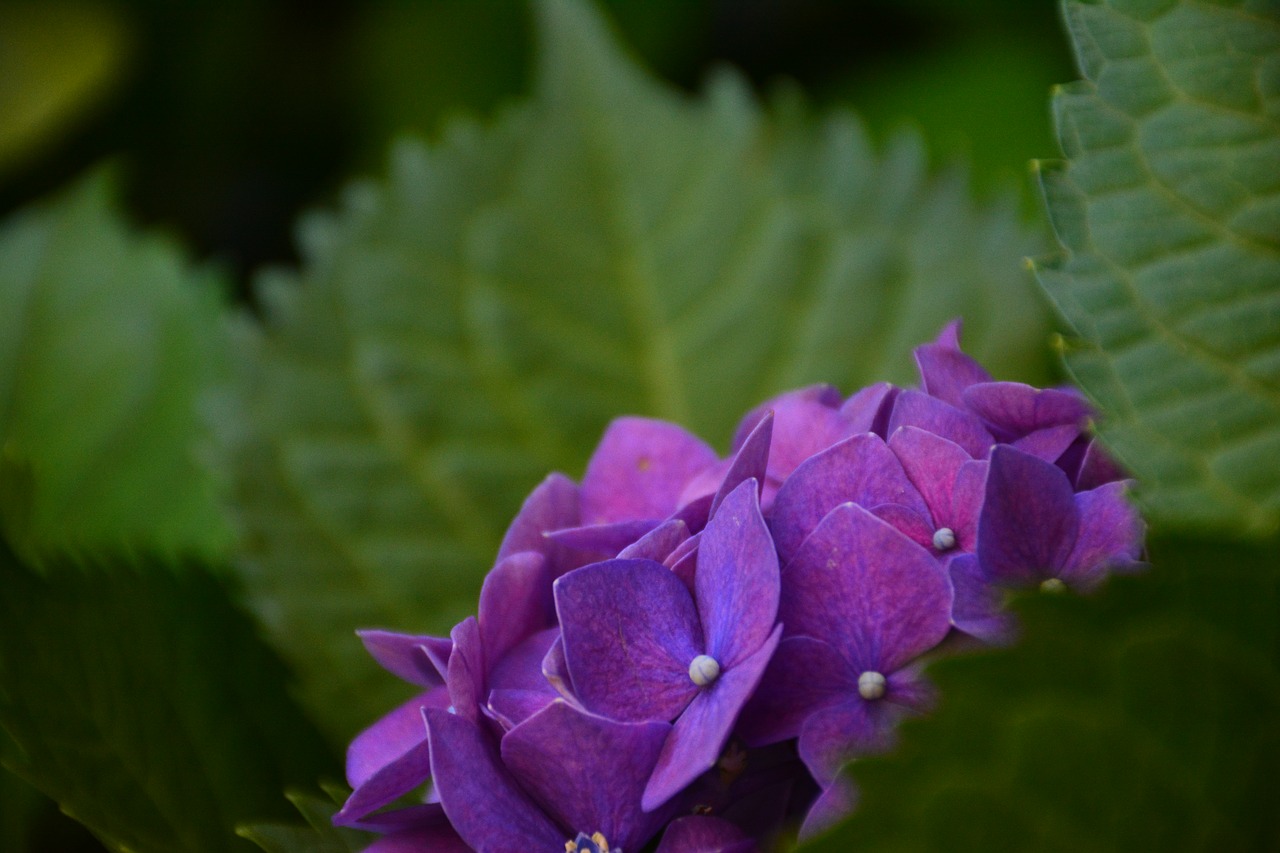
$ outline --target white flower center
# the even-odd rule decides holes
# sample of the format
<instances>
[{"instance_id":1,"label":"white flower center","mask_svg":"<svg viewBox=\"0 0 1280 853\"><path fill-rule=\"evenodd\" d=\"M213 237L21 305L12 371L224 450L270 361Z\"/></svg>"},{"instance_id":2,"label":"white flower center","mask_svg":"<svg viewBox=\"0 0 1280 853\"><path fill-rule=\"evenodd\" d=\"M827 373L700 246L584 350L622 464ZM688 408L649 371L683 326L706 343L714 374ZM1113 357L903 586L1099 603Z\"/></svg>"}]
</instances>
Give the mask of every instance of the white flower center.
<instances>
[{"instance_id":1,"label":"white flower center","mask_svg":"<svg viewBox=\"0 0 1280 853\"><path fill-rule=\"evenodd\" d=\"M867 671L860 674L858 680L858 690L861 697L867 700L877 700L885 695L887 684L887 680L883 674L873 671Z\"/></svg>"},{"instance_id":2,"label":"white flower center","mask_svg":"<svg viewBox=\"0 0 1280 853\"><path fill-rule=\"evenodd\" d=\"M936 550L943 551L949 550L955 546L956 542L956 537L953 530L946 527L942 527L935 531L932 538L933 546Z\"/></svg>"},{"instance_id":3,"label":"white flower center","mask_svg":"<svg viewBox=\"0 0 1280 853\"><path fill-rule=\"evenodd\" d=\"M691 662L689 666L689 675L694 684L700 687L709 686L717 680L721 671L720 665L713 657L706 655L698 655Z\"/></svg>"},{"instance_id":4,"label":"white flower center","mask_svg":"<svg viewBox=\"0 0 1280 853\"><path fill-rule=\"evenodd\" d=\"M1060 579L1055 577L1044 580L1040 585L1040 591L1047 593L1059 593L1065 591L1067 585Z\"/></svg>"}]
</instances>

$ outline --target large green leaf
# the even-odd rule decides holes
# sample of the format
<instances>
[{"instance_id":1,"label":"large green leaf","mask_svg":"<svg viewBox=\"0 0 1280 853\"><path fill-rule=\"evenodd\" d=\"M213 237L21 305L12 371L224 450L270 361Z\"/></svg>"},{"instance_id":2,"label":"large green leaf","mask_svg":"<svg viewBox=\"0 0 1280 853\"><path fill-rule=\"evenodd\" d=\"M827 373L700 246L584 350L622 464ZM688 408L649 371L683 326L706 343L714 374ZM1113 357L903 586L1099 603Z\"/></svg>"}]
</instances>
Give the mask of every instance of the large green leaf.
<instances>
[{"instance_id":1,"label":"large green leaf","mask_svg":"<svg viewBox=\"0 0 1280 853\"><path fill-rule=\"evenodd\" d=\"M1017 220L1010 198L995 207L975 207L960 175L929 176L918 138L900 137L878 157L856 119L839 113L815 122L793 98L764 112L733 76L722 76L698 99L689 99L645 74L624 56L591 8L575 0L537 3L541 40L534 95L488 125L454 124L438 145L399 147L388 180L353 187L342 212L313 219L303 231L304 269L264 288L269 320L251 368L252 393L237 429L239 497L248 538L246 578L275 639L302 674L310 703L342 736L390 705L401 688L369 663L350 632L361 625L439 631L473 607L477 583L522 495L553 468L576 475L609 418L629 411L674 419L721 443L748 407L787 387L825 380L844 385L913 377L909 349L955 316L967 317L967 341L993 366L1028 379L1042 374L1043 319L1019 260L1038 243Z\"/></svg>"},{"instance_id":2,"label":"large green leaf","mask_svg":"<svg viewBox=\"0 0 1280 853\"><path fill-rule=\"evenodd\" d=\"M339 806L318 797L299 792L289 792L288 798L307 821L306 825L271 823L259 823L242 826L236 832L269 853L356 853L377 839L372 834L333 825L332 818Z\"/></svg>"},{"instance_id":3,"label":"large green leaf","mask_svg":"<svg viewBox=\"0 0 1280 853\"><path fill-rule=\"evenodd\" d=\"M288 695L286 670L257 636L255 625L233 605L220 583L197 566L173 567L146 560L54 561L38 577L0 543L0 724L8 736L0 738L5 766L48 795L114 849L158 853L252 849L233 832L244 821L288 817L288 806L280 795L288 785L312 785L320 775L339 772L321 738Z\"/></svg>"},{"instance_id":4,"label":"large green leaf","mask_svg":"<svg viewBox=\"0 0 1280 853\"><path fill-rule=\"evenodd\" d=\"M170 242L131 233L110 204L110 182L100 173L55 201L15 216L0 229L0 447L6 464L16 461L29 467L35 495L14 533L35 549L118 547L122 542L167 552L215 553L229 543L228 527L215 498L211 477L197 456L205 433L198 410L202 394L228 374L228 351L216 280L206 271L193 270Z\"/></svg>"},{"instance_id":5,"label":"large green leaf","mask_svg":"<svg viewBox=\"0 0 1280 853\"><path fill-rule=\"evenodd\" d=\"M1280 6L1271 0L1212 3L1195 0L1112 0L1094 5L1071 1L1064 8L1085 80L1062 88L1053 99L1058 132L1067 163L1045 169L1042 182L1051 218L1066 254L1040 271L1041 282L1079 337L1068 342L1066 356L1070 371L1105 412L1101 435L1138 476L1152 521L1264 533L1280 528Z\"/></svg>"},{"instance_id":6,"label":"large green leaf","mask_svg":"<svg viewBox=\"0 0 1280 853\"><path fill-rule=\"evenodd\" d=\"M935 715L903 726L901 747L891 756L854 762L852 772L862 792L856 816L830 836L805 848L815 851L988 850L1270 850L1280 845L1280 813L1274 809L1274 773L1280 761L1280 583L1275 540L1249 546L1167 539L1153 546L1150 576L1121 578L1094 599L1041 593L1018 608L1026 631L1016 647L946 660L930 668L943 699Z\"/></svg>"}]
</instances>

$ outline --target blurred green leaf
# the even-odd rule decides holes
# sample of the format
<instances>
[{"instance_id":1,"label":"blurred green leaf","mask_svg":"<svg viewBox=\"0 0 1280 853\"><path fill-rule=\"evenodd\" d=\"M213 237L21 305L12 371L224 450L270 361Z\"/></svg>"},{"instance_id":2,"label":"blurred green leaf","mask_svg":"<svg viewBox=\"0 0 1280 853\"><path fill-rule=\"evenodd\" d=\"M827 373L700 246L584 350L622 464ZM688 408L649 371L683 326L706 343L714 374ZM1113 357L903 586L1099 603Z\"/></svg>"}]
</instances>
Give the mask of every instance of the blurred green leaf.
<instances>
[{"instance_id":1,"label":"blurred green leaf","mask_svg":"<svg viewBox=\"0 0 1280 853\"><path fill-rule=\"evenodd\" d=\"M892 755L857 761L851 770L862 792L858 812L841 829L804 849L813 851L1036 850L1269 850L1280 846L1280 814L1273 808L1275 767L1280 763L1280 653L1280 573L1275 540L1252 546L1166 539L1152 545L1153 568L1147 576L1117 578L1097 597L1040 595L1022 602L1019 611L1026 630L1016 647L945 660L929 669L943 696L936 714L904 725L901 745Z\"/></svg>"},{"instance_id":2,"label":"blurred green leaf","mask_svg":"<svg viewBox=\"0 0 1280 853\"><path fill-rule=\"evenodd\" d=\"M216 555L230 544L229 528L217 503L211 475L197 455L206 435L197 407L212 385L229 377L228 346L220 302L221 283L207 271L192 269L170 243L130 232L111 205L109 180L100 173L55 201L17 215L0 230L0 464L24 469L34 495L20 518L5 519L23 529L10 532L36 551L64 548L116 548L123 542L165 552ZM8 492L10 478L1 475L0 492Z\"/></svg>"},{"instance_id":3,"label":"blurred green leaf","mask_svg":"<svg viewBox=\"0 0 1280 853\"><path fill-rule=\"evenodd\" d=\"M307 821L307 826L278 824L253 824L240 827L237 831L241 836L253 842L268 853L356 853L377 838L370 834L332 825L331 819L338 809L338 805L300 792L290 792L288 798Z\"/></svg>"},{"instance_id":4,"label":"blurred green leaf","mask_svg":"<svg viewBox=\"0 0 1280 853\"><path fill-rule=\"evenodd\" d=\"M1067 163L1044 170L1042 186L1064 256L1040 269L1040 281L1078 336L1066 344L1067 367L1105 413L1100 435L1139 478L1142 498L1152 522L1268 534L1280 528L1280 7L1272 0L1217 4L1172 0L1113 0L1099 4L1066 3L1066 18L1086 80L1062 88L1053 98L1058 133Z\"/></svg>"},{"instance_id":5,"label":"blurred green leaf","mask_svg":"<svg viewBox=\"0 0 1280 853\"><path fill-rule=\"evenodd\" d=\"M548 0L537 5L542 38L535 94L487 127L455 123L439 145L398 148L387 182L354 186L341 213L313 218L303 230L304 271L263 283L269 322L250 363L252 391L242 420L231 426L248 552L245 574L256 608L303 679L308 703L342 738L389 707L405 688L371 664L350 632L360 626L442 631L473 606L478 583L521 496L553 468L577 474L609 418L630 411L669 418L722 443L746 409L785 388L824 380L844 385L914 378L909 351L956 315L967 317L967 342L997 370L1031 380L1043 374L1044 317L1019 260L1039 244L1018 221L1012 200L977 208L960 175L929 176L918 138L900 136L878 157L856 119L840 112L815 122L793 98L763 112L734 77L717 79L702 98L689 99L652 79L625 57L589 5Z\"/></svg>"},{"instance_id":6,"label":"blurred green leaf","mask_svg":"<svg viewBox=\"0 0 1280 853\"><path fill-rule=\"evenodd\" d=\"M4 841L6 850L22 853L28 849L28 845L39 808L46 802L45 798L27 783L10 773L0 769L0 840ZM0 728L0 756L11 750L7 735Z\"/></svg>"},{"instance_id":7,"label":"blurred green leaf","mask_svg":"<svg viewBox=\"0 0 1280 853\"><path fill-rule=\"evenodd\" d=\"M307 784L337 769L322 740L288 695L286 670L257 637L255 626L233 605L221 584L197 566L174 567L143 559L57 562L40 578L0 544L0 724L13 740L4 744L4 765L51 797L114 849L136 851L209 851L250 849L233 834L237 822L289 817L281 793L288 785Z\"/></svg>"},{"instance_id":8,"label":"blurred green leaf","mask_svg":"<svg viewBox=\"0 0 1280 853\"><path fill-rule=\"evenodd\" d=\"M120 75L129 46L126 28L109 6L91 2L40 3L27 1L0 5L0 117L0 175L16 167L40 145L45 144L88 109L96 106Z\"/></svg>"}]
</instances>

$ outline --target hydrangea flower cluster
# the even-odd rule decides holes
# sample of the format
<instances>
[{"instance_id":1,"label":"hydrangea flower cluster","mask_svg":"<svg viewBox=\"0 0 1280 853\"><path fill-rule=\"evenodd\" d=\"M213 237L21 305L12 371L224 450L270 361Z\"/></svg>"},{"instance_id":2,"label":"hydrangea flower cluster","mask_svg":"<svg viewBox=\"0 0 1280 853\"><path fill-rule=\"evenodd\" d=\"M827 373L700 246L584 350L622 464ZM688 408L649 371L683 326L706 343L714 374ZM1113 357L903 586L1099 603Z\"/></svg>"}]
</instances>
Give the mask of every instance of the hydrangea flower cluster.
<instances>
[{"instance_id":1,"label":"hydrangea flower cluster","mask_svg":"<svg viewBox=\"0 0 1280 853\"><path fill-rule=\"evenodd\" d=\"M1126 500L1124 476L1085 431L1090 409L1077 392L995 381L960 349L957 322L917 351L921 389L874 385L846 399L823 385L784 394L745 416L726 459L677 425L627 417L609 425L579 484L554 473L533 491L512 523L483 586L476 615L459 623L447 638L366 630L360 635L375 660L422 692L359 735L349 748L347 774L354 790L334 822L384 833L369 851L568 851L572 853L726 853L762 849L798 823L802 836L819 831L851 810L856 791L838 771L846 761L890 748L898 720L928 709L932 696L920 663L947 642L1006 642L1014 627L1003 606L1008 588L1089 589L1111 571L1132 570L1141 558L1143 524Z\"/></svg>"}]
</instances>

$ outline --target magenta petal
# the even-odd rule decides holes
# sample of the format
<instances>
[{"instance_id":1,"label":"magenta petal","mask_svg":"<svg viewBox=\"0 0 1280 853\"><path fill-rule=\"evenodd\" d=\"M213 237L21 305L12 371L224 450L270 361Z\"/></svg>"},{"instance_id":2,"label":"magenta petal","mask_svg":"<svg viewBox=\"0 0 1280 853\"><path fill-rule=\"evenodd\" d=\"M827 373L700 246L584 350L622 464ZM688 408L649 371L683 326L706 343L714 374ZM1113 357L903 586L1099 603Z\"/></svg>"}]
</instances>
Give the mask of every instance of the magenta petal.
<instances>
[{"instance_id":1,"label":"magenta petal","mask_svg":"<svg viewBox=\"0 0 1280 853\"><path fill-rule=\"evenodd\" d=\"M499 561L486 576L480 593L478 619L485 656L491 662L499 660L514 646L532 634L553 624L555 615L551 591L552 575L543 555L535 552L518 552Z\"/></svg>"},{"instance_id":2,"label":"magenta petal","mask_svg":"<svg viewBox=\"0 0 1280 853\"><path fill-rule=\"evenodd\" d=\"M661 751L643 796L642 804L645 811L652 811L666 802L716 764L742 708L758 684L778 644L781 633L780 625L756 652L734 667L723 671L714 683L700 690L676 722Z\"/></svg>"},{"instance_id":3,"label":"magenta petal","mask_svg":"<svg viewBox=\"0 0 1280 853\"><path fill-rule=\"evenodd\" d=\"M372 657L385 669L404 680L422 687L431 687L443 684L443 676L433 664L424 645L429 643L440 642L441 638L419 635L412 635L380 630L357 630L357 634Z\"/></svg>"},{"instance_id":4,"label":"magenta petal","mask_svg":"<svg viewBox=\"0 0 1280 853\"><path fill-rule=\"evenodd\" d=\"M691 660L702 652L702 630L692 597L683 583L662 564L641 560L613 560L572 571L555 582L555 595L566 659L577 696L587 709L624 721L673 720L698 690L688 673Z\"/></svg>"},{"instance_id":5,"label":"magenta petal","mask_svg":"<svg viewBox=\"0 0 1280 853\"><path fill-rule=\"evenodd\" d=\"M852 814L857 805L859 797L857 787L846 773L836 777L822 792L810 807L801 826L798 837L802 842L810 840L833 828L845 818Z\"/></svg>"},{"instance_id":6,"label":"magenta petal","mask_svg":"<svg viewBox=\"0 0 1280 853\"><path fill-rule=\"evenodd\" d=\"M916 391L906 390L898 395L889 423L889 435L903 427L913 426L938 435L960 445L972 458L985 458L996 441L976 416L938 399Z\"/></svg>"},{"instance_id":7,"label":"magenta petal","mask_svg":"<svg viewBox=\"0 0 1280 853\"><path fill-rule=\"evenodd\" d=\"M952 601L950 582L929 552L861 507L847 503L834 509L811 535L787 570L787 581L783 589L778 617L788 632L822 639L843 654L854 672L872 670L887 675L940 642L949 630Z\"/></svg>"},{"instance_id":8,"label":"magenta petal","mask_svg":"<svg viewBox=\"0 0 1280 853\"><path fill-rule=\"evenodd\" d=\"M648 519L633 519L564 529L548 532L545 537L557 546L580 554L597 555L599 560L612 559L622 549L633 543L657 527L660 521Z\"/></svg>"},{"instance_id":9,"label":"magenta petal","mask_svg":"<svg viewBox=\"0 0 1280 853\"><path fill-rule=\"evenodd\" d=\"M971 459L970 455L957 444L936 434L914 427L904 427L891 434L888 445L900 461L908 478L922 496L937 526L949 526L955 480L960 468Z\"/></svg>"},{"instance_id":10,"label":"magenta petal","mask_svg":"<svg viewBox=\"0 0 1280 853\"><path fill-rule=\"evenodd\" d=\"M1140 559L1145 527L1138 513L1125 497L1128 481L1117 481L1074 495L1081 523L1074 547L1063 568L1060 577L1075 587L1087 589L1100 581L1109 569L1130 567Z\"/></svg>"},{"instance_id":11,"label":"magenta petal","mask_svg":"<svg viewBox=\"0 0 1280 853\"><path fill-rule=\"evenodd\" d=\"M1059 425L1036 430L1012 442L1013 447L1049 462L1056 462L1073 444L1080 434L1080 427L1076 425Z\"/></svg>"},{"instance_id":12,"label":"magenta petal","mask_svg":"<svg viewBox=\"0 0 1280 853\"><path fill-rule=\"evenodd\" d=\"M713 517L723 501L731 493L742 483L749 480L755 480L757 484L757 498L760 483L764 481L767 471L774 420L774 415L771 410L762 418L737 451L711 503L710 512Z\"/></svg>"},{"instance_id":13,"label":"magenta petal","mask_svg":"<svg viewBox=\"0 0 1280 853\"><path fill-rule=\"evenodd\" d=\"M1017 382L986 382L973 385L965 390L963 397L968 408L999 430L1017 436L1023 436L1044 428L1064 425L1081 426L1090 414L1090 407L1078 392L1054 389L1041 389Z\"/></svg>"},{"instance_id":14,"label":"magenta petal","mask_svg":"<svg viewBox=\"0 0 1280 853\"><path fill-rule=\"evenodd\" d=\"M545 532L580 525L578 486L562 474L554 473L544 479L526 499L507 530L497 555L498 561L520 551L537 551L546 554L554 572L560 567L559 556L544 538Z\"/></svg>"},{"instance_id":15,"label":"magenta petal","mask_svg":"<svg viewBox=\"0 0 1280 853\"><path fill-rule=\"evenodd\" d=\"M926 548L933 549L933 539L936 527L928 518L917 511L895 504L882 504L869 509L873 515L889 524L915 542Z\"/></svg>"},{"instance_id":16,"label":"magenta petal","mask_svg":"<svg viewBox=\"0 0 1280 853\"><path fill-rule=\"evenodd\" d=\"M595 525L626 520L666 518L673 512L686 483L703 469L717 461L716 453L699 439L674 424L645 418L625 417L612 421L588 464L581 486L581 525Z\"/></svg>"},{"instance_id":17,"label":"magenta petal","mask_svg":"<svg viewBox=\"0 0 1280 853\"><path fill-rule=\"evenodd\" d=\"M762 678L760 687L746 705L739 721L738 735L750 747L764 746L797 737L804 722L814 711L838 702L857 690L856 674L850 674L848 665L840 653L827 643L807 636L789 636L781 641Z\"/></svg>"},{"instance_id":18,"label":"magenta petal","mask_svg":"<svg viewBox=\"0 0 1280 853\"><path fill-rule=\"evenodd\" d=\"M979 519L977 553L986 574L993 582L1009 585L1031 585L1056 574L1066 563L1077 537L1078 519L1072 488L1064 472L1056 466L1002 444L992 453L984 502Z\"/></svg>"},{"instance_id":19,"label":"magenta petal","mask_svg":"<svg viewBox=\"0 0 1280 853\"><path fill-rule=\"evenodd\" d=\"M448 661L446 682L453 706L458 713L473 721L478 718L479 706L483 699L485 680L485 657L478 623L475 617L469 617L456 625L451 633L453 648Z\"/></svg>"},{"instance_id":20,"label":"magenta petal","mask_svg":"<svg viewBox=\"0 0 1280 853\"><path fill-rule=\"evenodd\" d=\"M1075 481L1075 486L1078 491L1085 491L1126 477L1125 472L1107 453L1096 439L1090 441L1084 452Z\"/></svg>"},{"instance_id":21,"label":"magenta petal","mask_svg":"<svg viewBox=\"0 0 1280 853\"><path fill-rule=\"evenodd\" d=\"M800 756L821 787L827 787L835 780L840 770L850 759L885 751L892 746L894 739L894 727L903 714L902 709L883 700L867 701L854 694L850 699L815 712L803 725L799 739Z\"/></svg>"},{"instance_id":22,"label":"magenta petal","mask_svg":"<svg viewBox=\"0 0 1280 853\"><path fill-rule=\"evenodd\" d=\"M798 467L781 488L774 502L771 524L780 559L785 566L805 539L832 508L848 501L869 507L885 504L898 504L928 514L927 506L911 484L896 457L880 437L865 433L851 437L816 455Z\"/></svg>"},{"instance_id":23,"label":"magenta petal","mask_svg":"<svg viewBox=\"0 0 1280 853\"><path fill-rule=\"evenodd\" d=\"M446 711L427 710L425 714L429 733L432 778L442 806L456 831L472 847L478 850L513 851L562 849L566 835L521 788L502 765L496 746L478 724Z\"/></svg>"},{"instance_id":24,"label":"magenta petal","mask_svg":"<svg viewBox=\"0 0 1280 853\"><path fill-rule=\"evenodd\" d=\"M757 482L752 479L743 482L727 497L702 533L695 582L696 599L704 633L706 653L715 658L723 668L731 667L757 650L775 625L779 594L779 566L772 540L759 508Z\"/></svg>"},{"instance_id":25,"label":"magenta petal","mask_svg":"<svg viewBox=\"0 0 1280 853\"><path fill-rule=\"evenodd\" d=\"M644 813L641 808L641 794L672 726L659 722L625 723L581 711L558 700L503 736L501 747L502 760L528 790L572 833L603 833L612 847L637 851L651 838L670 815Z\"/></svg>"},{"instance_id":26,"label":"magenta petal","mask_svg":"<svg viewBox=\"0 0 1280 853\"><path fill-rule=\"evenodd\" d=\"M617 557L621 559L644 559L662 562L690 536L688 525L682 519L672 518L653 529L618 552Z\"/></svg>"},{"instance_id":27,"label":"magenta petal","mask_svg":"<svg viewBox=\"0 0 1280 853\"><path fill-rule=\"evenodd\" d=\"M963 393L965 389L978 383L990 382L991 376L978 362L948 342L925 345L915 349L914 354L924 389L928 394L953 406L963 406Z\"/></svg>"},{"instance_id":28,"label":"magenta petal","mask_svg":"<svg viewBox=\"0 0 1280 853\"><path fill-rule=\"evenodd\" d=\"M688 816L673 821L664 832L661 842L655 853L749 853L757 849L754 842L732 823L714 816Z\"/></svg>"},{"instance_id":29,"label":"magenta petal","mask_svg":"<svg viewBox=\"0 0 1280 853\"><path fill-rule=\"evenodd\" d=\"M951 509L948 517L960 549L971 552L976 548L978 522L986 491L986 480L989 464L986 460L972 460L962 465L958 473L953 488Z\"/></svg>"}]
</instances>

